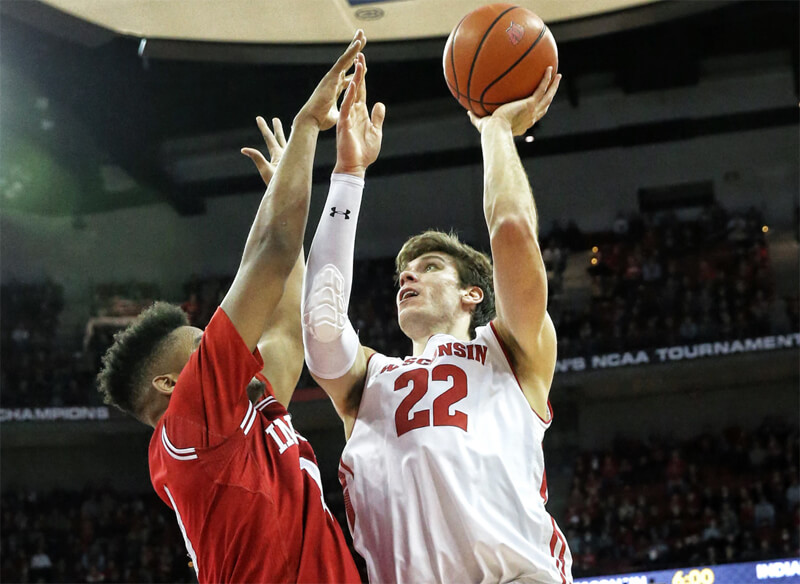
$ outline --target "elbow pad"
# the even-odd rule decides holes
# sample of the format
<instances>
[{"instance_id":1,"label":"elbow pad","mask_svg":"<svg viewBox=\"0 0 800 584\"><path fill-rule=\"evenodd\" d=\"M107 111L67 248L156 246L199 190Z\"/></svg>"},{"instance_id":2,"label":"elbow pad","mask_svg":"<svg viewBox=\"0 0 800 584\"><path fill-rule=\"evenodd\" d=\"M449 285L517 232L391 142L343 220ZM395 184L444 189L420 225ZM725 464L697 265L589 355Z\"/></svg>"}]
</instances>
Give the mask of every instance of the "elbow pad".
<instances>
[{"instance_id":1,"label":"elbow pad","mask_svg":"<svg viewBox=\"0 0 800 584\"><path fill-rule=\"evenodd\" d=\"M343 332L348 319L347 314L347 304L344 292L344 279L340 271L333 264L326 264L318 273L314 275L308 295L308 299L303 316L303 325L309 332L314 339L322 343L330 343L336 340Z\"/></svg>"}]
</instances>

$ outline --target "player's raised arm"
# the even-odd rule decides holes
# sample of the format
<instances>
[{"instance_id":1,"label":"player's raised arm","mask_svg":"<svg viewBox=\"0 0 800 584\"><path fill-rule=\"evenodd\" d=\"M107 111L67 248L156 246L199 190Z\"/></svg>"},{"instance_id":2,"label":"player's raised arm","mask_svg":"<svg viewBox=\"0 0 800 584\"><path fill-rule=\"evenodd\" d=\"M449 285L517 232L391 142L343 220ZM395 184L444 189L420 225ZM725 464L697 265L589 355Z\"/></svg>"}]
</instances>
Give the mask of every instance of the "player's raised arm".
<instances>
[{"instance_id":1,"label":"player's raised arm","mask_svg":"<svg viewBox=\"0 0 800 584\"><path fill-rule=\"evenodd\" d=\"M350 45L320 82L309 99L295 117L290 137L261 203L249 233L241 262L231 287L221 305L248 347L255 350L267 322L284 293L284 287L300 253L307 218L310 195L313 163L318 132L333 127L338 118L337 99L347 84L346 72L367 40L360 29Z\"/></svg>"},{"instance_id":2,"label":"player's raised arm","mask_svg":"<svg viewBox=\"0 0 800 584\"><path fill-rule=\"evenodd\" d=\"M545 419L549 417L547 402L556 356L556 340L554 328L547 312L547 278L538 238L538 219L531 187L515 146L514 137L523 134L545 115L557 91L561 75L554 78L549 67L542 81L531 97L501 106L490 116L479 118L470 113L470 118L480 131L484 163L484 210L489 232L493 259L497 317L495 324L499 333L509 348L525 394L534 409Z\"/></svg>"},{"instance_id":3,"label":"player's raised arm","mask_svg":"<svg viewBox=\"0 0 800 584\"><path fill-rule=\"evenodd\" d=\"M366 169L377 157L380 149L385 108L380 102L374 106L371 118L367 109L365 84L366 64L363 54L359 54L353 78L345 94L337 127L337 161L331 181L331 187L309 254L304 288L303 335L308 367L315 379L330 396L345 425L345 431L348 438L357 412L367 368L367 361L372 350L362 346L347 316L351 287L355 235Z\"/></svg>"},{"instance_id":4,"label":"player's raised arm","mask_svg":"<svg viewBox=\"0 0 800 584\"><path fill-rule=\"evenodd\" d=\"M264 362L262 373L269 380L276 398L284 407L288 407L302 371L304 356L303 352L302 333L299 319L301 300L302 283L305 267L304 256L302 249L286 282L284 293L266 325L258 346ZM241 152L253 161L266 186L268 186L286 147L286 140L281 122L278 118L273 118L274 132L262 117L257 117L257 124L266 144L270 157L269 162L259 150L251 148L243 148Z\"/></svg>"}]
</instances>

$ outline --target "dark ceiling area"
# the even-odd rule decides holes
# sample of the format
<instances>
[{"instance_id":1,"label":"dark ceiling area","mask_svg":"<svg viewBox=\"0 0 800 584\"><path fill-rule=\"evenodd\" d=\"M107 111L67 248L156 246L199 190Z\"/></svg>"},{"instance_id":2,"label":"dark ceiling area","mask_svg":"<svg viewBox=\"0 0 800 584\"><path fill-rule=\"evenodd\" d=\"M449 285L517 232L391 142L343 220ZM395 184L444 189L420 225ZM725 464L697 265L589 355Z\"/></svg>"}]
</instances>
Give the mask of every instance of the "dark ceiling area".
<instances>
[{"instance_id":1,"label":"dark ceiling area","mask_svg":"<svg viewBox=\"0 0 800 584\"><path fill-rule=\"evenodd\" d=\"M13 10L0 10L0 81L3 95L0 116L0 207L50 215L77 215L166 200L184 215L203 211L202 198L259 189L256 176L249 180L211 180L193 187L191 196L171 178L163 156L163 145L171 140L239 131L253 125L252 145L259 145L254 122L255 115L279 116L287 125L327 67L319 65L231 63L139 57L140 39L93 32L96 42L86 45L67 35L57 35L16 18ZM779 50L790 51L798 93L798 1L709 2L709 9L656 24L559 43L560 69L566 80L559 97L579 109L582 96L573 80L595 73L607 73L627 94L696 84L701 74L700 61L719 56L766 53ZM371 98L393 105L449 99L438 58L405 58L398 61L385 57L369 71L368 85ZM651 142L671 139L689 130L673 123L662 123L631 132L597 134L580 141L563 138L538 146L546 152L564 152L574 148L603 147L621 140ZM709 122L707 131L799 123L796 108ZM434 165L470 164L480 153L444 152ZM378 161L375 173L398 172L415 161L406 159Z\"/></svg>"}]
</instances>

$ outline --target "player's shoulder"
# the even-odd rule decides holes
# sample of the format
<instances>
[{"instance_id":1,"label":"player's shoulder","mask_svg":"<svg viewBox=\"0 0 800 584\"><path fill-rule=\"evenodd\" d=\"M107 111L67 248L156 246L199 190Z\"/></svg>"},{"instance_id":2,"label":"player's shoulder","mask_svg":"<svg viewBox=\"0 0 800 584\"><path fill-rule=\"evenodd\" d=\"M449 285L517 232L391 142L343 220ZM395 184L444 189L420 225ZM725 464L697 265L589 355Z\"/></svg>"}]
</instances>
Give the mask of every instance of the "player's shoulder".
<instances>
[{"instance_id":1,"label":"player's shoulder","mask_svg":"<svg viewBox=\"0 0 800 584\"><path fill-rule=\"evenodd\" d=\"M370 348L364 347L366 362L366 373L367 381L375 372L379 371L389 364L401 364L404 358L391 356Z\"/></svg>"}]
</instances>

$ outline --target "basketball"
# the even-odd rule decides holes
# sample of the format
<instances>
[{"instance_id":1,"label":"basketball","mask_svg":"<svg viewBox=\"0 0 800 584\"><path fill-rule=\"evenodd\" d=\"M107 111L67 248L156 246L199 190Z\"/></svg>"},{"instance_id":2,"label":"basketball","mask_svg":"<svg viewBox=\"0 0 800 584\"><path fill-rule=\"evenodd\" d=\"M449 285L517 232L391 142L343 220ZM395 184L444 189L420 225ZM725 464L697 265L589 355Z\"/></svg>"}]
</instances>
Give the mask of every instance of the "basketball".
<instances>
[{"instance_id":1,"label":"basketball","mask_svg":"<svg viewBox=\"0 0 800 584\"><path fill-rule=\"evenodd\" d=\"M490 114L500 105L530 96L539 84L548 66L553 66L555 75L558 65L557 46L552 33L540 17L526 8L511 4L499 3L479 7L465 16L451 32L445 46L443 57L444 76L450 91L462 106L480 117Z\"/></svg>"}]
</instances>

